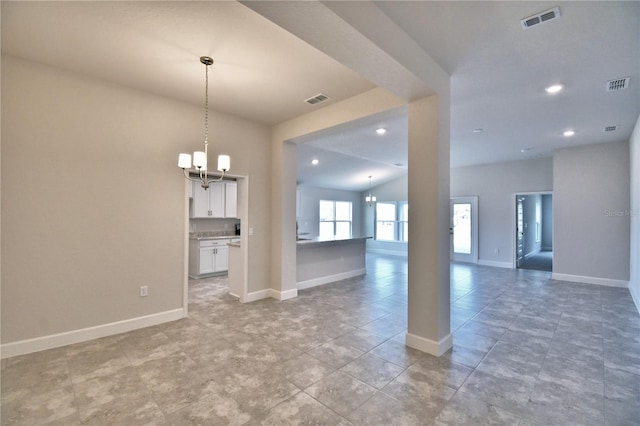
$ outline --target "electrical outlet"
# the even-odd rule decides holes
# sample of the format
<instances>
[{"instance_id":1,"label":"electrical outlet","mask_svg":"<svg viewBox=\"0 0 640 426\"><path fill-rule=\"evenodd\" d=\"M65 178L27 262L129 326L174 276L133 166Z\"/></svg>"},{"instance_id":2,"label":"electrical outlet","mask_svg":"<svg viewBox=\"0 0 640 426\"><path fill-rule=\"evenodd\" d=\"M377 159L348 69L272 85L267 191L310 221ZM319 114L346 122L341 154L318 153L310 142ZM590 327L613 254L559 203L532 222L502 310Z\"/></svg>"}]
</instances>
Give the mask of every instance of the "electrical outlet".
<instances>
[{"instance_id":1,"label":"electrical outlet","mask_svg":"<svg viewBox=\"0 0 640 426\"><path fill-rule=\"evenodd\" d=\"M500 253L500 249L499 248L495 248L494 251L495 254L499 254Z\"/></svg>"},{"instance_id":2,"label":"electrical outlet","mask_svg":"<svg viewBox=\"0 0 640 426\"><path fill-rule=\"evenodd\" d=\"M144 297L148 296L148 286L144 285L146 286L140 286L139 291L139 293L140 297Z\"/></svg>"}]
</instances>

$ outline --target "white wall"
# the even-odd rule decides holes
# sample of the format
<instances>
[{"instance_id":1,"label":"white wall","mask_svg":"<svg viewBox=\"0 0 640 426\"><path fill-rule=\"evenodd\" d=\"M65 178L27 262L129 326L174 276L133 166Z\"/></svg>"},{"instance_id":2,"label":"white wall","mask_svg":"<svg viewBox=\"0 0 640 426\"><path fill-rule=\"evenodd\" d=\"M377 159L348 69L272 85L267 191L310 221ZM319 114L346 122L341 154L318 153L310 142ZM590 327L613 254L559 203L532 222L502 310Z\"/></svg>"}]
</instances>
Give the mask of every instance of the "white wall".
<instances>
[{"instance_id":1,"label":"white wall","mask_svg":"<svg viewBox=\"0 0 640 426\"><path fill-rule=\"evenodd\" d=\"M308 186L298 186L297 191L297 199L296 204L298 228L298 233L307 233L311 237L319 235L319 204L320 200L346 201L352 203L352 234L355 236L361 236L362 224L362 200L360 192L320 188Z\"/></svg>"},{"instance_id":2,"label":"white wall","mask_svg":"<svg viewBox=\"0 0 640 426\"><path fill-rule=\"evenodd\" d=\"M171 100L103 81L4 55L2 61L2 340L3 344L117 322L178 309L183 307L183 288L185 217L185 181L176 165L177 153L201 148L202 118L201 107ZM249 289L268 289L270 220L269 197L270 179L269 148L270 132L267 127L233 117L212 112L210 116L214 152L224 151L231 155L233 174L250 176L250 226L254 227L254 235L249 240ZM138 296L139 285L149 285L149 296L143 299Z\"/></svg>"},{"instance_id":3,"label":"white wall","mask_svg":"<svg viewBox=\"0 0 640 426\"><path fill-rule=\"evenodd\" d=\"M512 267L514 249L514 194L521 192L544 192L553 190L553 163L551 158L519 161L505 163L455 168L451 169L451 197L478 196L479 263L496 266Z\"/></svg>"},{"instance_id":4,"label":"white wall","mask_svg":"<svg viewBox=\"0 0 640 426\"><path fill-rule=\"evenodd\" d=\"M554 158L554 278L608 285L625 285L629 279L630 215L630 180L629 143L620 142L576 147L556 151Z\"/></svg>"},{"instance_id":5,"label":"white wall","mask_svg":"<svg viewBox=\"0 0 640 426\"><path fill-rule=\"evenodd\" d=\"M386 183L372 188L371 192L376 198L377 202L401 201L408 202L408 177L406 175ZM367 250L389 254L406 256L408 251L408 244L405 242L398 242L378 241L371 239L367 241ZM363 235L370 236L375 238L375 206L368 206L364 202L362 212ZM368 189L360 194L362 199L369 193ZM411 229L409 226L409 235L411 235Z\"/></svg>"},{"instance_id":6,"label":"white wall","mask_svg":"<svg viewBox=\"0 0 640 426\"><path fill-rule=\"evenodd\" d=\"M640 312L640 116L631 137L630 144L630 238L630 291L633 297L639 312Z\"/></svg>"}]
</instances>

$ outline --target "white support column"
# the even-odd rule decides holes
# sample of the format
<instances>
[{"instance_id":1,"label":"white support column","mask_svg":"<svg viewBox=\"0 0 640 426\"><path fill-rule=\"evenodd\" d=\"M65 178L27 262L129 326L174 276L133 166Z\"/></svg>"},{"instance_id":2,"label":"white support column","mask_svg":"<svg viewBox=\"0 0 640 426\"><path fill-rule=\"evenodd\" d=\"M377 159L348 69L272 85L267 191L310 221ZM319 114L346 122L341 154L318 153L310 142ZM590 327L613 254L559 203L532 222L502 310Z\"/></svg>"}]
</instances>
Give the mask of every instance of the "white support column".
<instances>
[{"instance_id":1,"label":"white support column","mask_svg":"<svg viewBox=\"0 0 640 426\"><path fill-rule=\"evenodd\" d=\"M449 239L448 230L449 216L449 155L448 112L439 111L439 97L435 95L430 97L420 99L409 104L408 125L409 179L408 179L410 236L408 244L408 332L406 336L406 345L438 357L451 348L450 320ZM449 105L445 95L444 104Z\"/></svg>"},{"instance_id":2,"label":"white support column","mask_svg":"<svg viewBox=\"0 0 640 426\"><path fill-rule=\"evenodd\" d=\"M297 296L296 277L296 232L295 228L296 220L296 144L289 142L284 142L276 137L272 143L272 179L273 183L272 192L272 258L271 287L270 296L278 300L285 300Z\"/></svg>"}]
</instances>

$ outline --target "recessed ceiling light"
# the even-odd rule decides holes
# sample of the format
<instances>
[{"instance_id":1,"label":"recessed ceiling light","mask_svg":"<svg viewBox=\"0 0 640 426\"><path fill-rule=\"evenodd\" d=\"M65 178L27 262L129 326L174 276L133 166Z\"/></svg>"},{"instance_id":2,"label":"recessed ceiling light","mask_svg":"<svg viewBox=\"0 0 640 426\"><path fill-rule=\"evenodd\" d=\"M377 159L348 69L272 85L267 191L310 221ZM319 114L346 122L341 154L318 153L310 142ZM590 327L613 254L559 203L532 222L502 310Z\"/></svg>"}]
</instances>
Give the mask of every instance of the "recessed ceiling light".
<instances>
[{"instance_id":1,"label":"recessed ceiling light","mask_svg":"<svg viewBox=\"0 0 640 426\"><path fill-rule=\"evenodd\" d=\"M313 159L311 162L312 165L317 165L319 164L319 160L317 159Z\"/></svg>"},{"instance_id":2,"label":"recessed ceiling light","mask_svg":"<svg viewBox=\"0 0 640 426\"><path fill-rule=\"evenodd\" d=\"M481 128L476 128L471 131L474 133L479 133L483 132L483 129Z\"/></svg>"},{"instance_id":3,"label":"recessed ceiling light","mask_svg":"<svg viewBox=\"0 0 640 426\"><path fill-rule=\"evenodd\" d=\"M568 130L563 133L563 135L566 137L570 137L574 135L575 135L575 131L571 130Z\"/></svg>"},{"instance_id":4,"label":"recessed ceiling light","mask_svg":"<svg viewBox=\"0 0 640 426\"><path fill-rule=\"evenodd\" d=\"M563 85L557 84L556 84L545 88L545 91L550 94L555 94L559 92L563 89Z\"/></svg>"},{"instance_id":5,"label":"recessed ceiling light","mask_svg":"<svg viewBox=\"0 0 640 426\"><path fill-rule=\"evenodd\" d=\"M376 131L377 134L381 135L385 134L387 130L384 128L378 128Z\"/></svg>"}]
</instances>

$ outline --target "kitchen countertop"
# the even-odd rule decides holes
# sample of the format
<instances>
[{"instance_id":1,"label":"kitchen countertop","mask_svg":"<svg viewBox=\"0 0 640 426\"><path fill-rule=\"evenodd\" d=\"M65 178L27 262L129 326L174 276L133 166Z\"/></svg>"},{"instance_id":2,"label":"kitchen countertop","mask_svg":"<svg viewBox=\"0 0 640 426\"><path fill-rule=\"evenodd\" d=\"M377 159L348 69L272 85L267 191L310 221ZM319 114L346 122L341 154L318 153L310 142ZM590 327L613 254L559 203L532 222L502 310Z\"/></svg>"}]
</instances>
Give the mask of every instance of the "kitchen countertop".
<instances>
[{"instance_id":1,"label":"kitchen countertop","mask_svg":"<svg viewBox=\"0 0 640 426\"><path fill-rule=\"evenodd\" d=\"M206 240L229 239L239 239L241 236L233 234L229 235L220 235L219 233L211 232L212 233L206 232L196 232L189 234L189 239L194 240Z\"/></svg>"}]
</instances>

